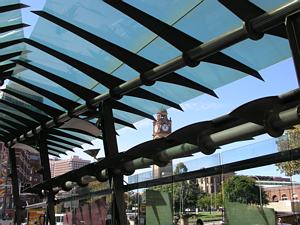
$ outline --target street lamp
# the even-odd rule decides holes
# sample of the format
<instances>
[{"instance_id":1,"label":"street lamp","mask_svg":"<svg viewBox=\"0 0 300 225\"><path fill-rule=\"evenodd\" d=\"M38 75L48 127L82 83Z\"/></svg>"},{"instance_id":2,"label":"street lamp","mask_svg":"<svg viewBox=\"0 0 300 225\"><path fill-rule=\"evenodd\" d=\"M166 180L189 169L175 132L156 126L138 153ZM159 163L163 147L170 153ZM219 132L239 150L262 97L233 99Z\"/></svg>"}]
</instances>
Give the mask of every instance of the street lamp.
<instances>
[{"instance_id":1,"label":"street lamp","mask_svg":"<svg viewBox=\"0 0 300 225\"><path fill-rule=\"evenodd\" d=\"M259 192L260 204L261 209L263 207L262 202L262 194L261 185L259 184L257 184L259 188ZM252 176L254 177L258 180L256 181L260 181L260 180L257 176Z\"/></svg>"}]
</instances>

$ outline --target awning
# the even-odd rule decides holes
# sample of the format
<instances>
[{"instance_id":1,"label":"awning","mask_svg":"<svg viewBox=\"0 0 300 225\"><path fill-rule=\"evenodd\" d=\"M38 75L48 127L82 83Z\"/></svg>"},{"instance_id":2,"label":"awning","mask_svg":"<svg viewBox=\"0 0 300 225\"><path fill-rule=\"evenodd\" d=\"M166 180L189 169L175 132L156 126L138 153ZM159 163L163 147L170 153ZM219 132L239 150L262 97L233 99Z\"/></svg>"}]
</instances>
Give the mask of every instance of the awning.
<instances>
[{"instance_id":1,"label":"awning","mask_svg":"<svg viewBox=\"0 0 300 225\"><path fill-rule=\"evenodd\" d=\"M207 42L225 33L239 28L246 22L245 29L249 28L247 22L287 2L282 0L270 1L245 1L236 8L232 1L200 0L145 1L89 0L85 1L75 0L62 2L58 0L47 1L43 10L33 12L40 17L29 39L24 37L22 28L28 26L22 18L20 9L26 6L15 0L2 0L0 4L0 61L1 81L8 81L1 92L0 125L0 140L12 146L19 141L34 145L35 141L34 137L43 129L47 129L48 153L56 156L90 141L102 137L101 128L97 122L101 116L101 101L111 99L116 130L125 126L134 128L133 123L145 118L154 119L152 115L164 107L171 107L181 110L180 104L201 94L206 94L216 97L215 89L246 76L251 76L255 79L262 79L258 71L274 64L291 56L285 29L281 24L269 30L263 37L258 34L249 35L251 39L244 40L220 52L204 57L201 63L191 59L189 52ZM147 79L149 74L161 69L165 63L172 62L179 56L185 64L154 79ZM76 125L69 126L64 124L76 119ZM94 127L96 134L87 130L86 126Z\"/></svg>"}]
</instances>

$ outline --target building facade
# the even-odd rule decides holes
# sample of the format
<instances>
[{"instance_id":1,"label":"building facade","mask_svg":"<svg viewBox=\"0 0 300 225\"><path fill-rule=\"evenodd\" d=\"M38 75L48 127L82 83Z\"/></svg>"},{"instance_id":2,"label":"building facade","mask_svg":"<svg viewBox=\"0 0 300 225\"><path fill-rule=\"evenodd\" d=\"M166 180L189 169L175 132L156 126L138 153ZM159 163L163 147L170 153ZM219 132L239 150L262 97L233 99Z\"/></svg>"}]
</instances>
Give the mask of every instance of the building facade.
<instances>
[{"instance_id":1,"label":"building facade","mask_svg":"<svg viewBox=\"0 0 300 225\"><path fill-rule=\"evenodd\" d=\"M172 132L172 123L171 118L168 118L168 114L166 109L162 109L157 113L156 117L156 121L153 122L153 139L157 139L160 138L165 137ZM163 167L160 167L156 165L153 165L153 178L158 178L166 176L169 176L173 174L173 168L172 161Z\"/></svg>"},{"instance_id":2,"label":"building facade","mask_svg":"<svg viewBox=\"0 0 300 225\"><path fill-rule=\"evenodd\" d=\"M222 174L211 176L198 178L197 181L201 190L204 192L209 194L216 193L220 192L222 189L222 185L224 181L225 181L236 174L233 172L231 173Z\"/></svg>"},{"instance_id":3,"label":"building facade","mask_svg":"<svg viewBox=\"0 0 300 225\"><path fill-rule=\"evenodd\" d=\"M90 163L90 161L88 160L84 160L80 158L78 157L80 156L73 156L69 159L65 159L61 160L56 158L52 159L49 161L51 174L51 177L55 177L61 175L65 173L73 170L78 169Z\"/></svg>"},{"instance_id":4,"label":"building facade","mask_svg":"<svg viewBox=\"0 0 300 225\"><path fill-rule=\"evenodd\" d=\"M40 161L39 152L32 152L22 149L15 149L16 158L17 170L20 192L20 196L21 204L23 205L36 203L36 202L40 201L39 197L35 195L22 194L22 190L28 187L41 182L42 178L41 174L37 173L37 169L41 168ZM14 211L13 209L14 207L13 202L11 181L8 149L4 145L3 143L0 143L0 199L1 217L11 217Z\"/></svg>"}]
</instances>

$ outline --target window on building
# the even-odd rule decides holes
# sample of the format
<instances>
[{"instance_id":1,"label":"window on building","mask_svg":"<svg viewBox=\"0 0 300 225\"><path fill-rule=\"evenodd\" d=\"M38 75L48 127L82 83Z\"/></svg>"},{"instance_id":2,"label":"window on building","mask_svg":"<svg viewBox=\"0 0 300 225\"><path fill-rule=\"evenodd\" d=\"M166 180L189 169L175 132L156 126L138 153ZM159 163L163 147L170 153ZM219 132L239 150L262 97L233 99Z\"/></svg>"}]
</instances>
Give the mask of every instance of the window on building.
<instances>
[{"instance_id":1,"label":"window on building","mask_svg":"<svg viewBox=\"0 0 300 225\"><path fill-rule=\"evenodd\" d=\"M282 200L288 200L287 195L286 194L282 194L281 199Z\"/></svg>"},{"instance_id":2,"label":"window on building","mask_svg":"<svg viewBox=\"0 0 300 225\"><path fill-rule=\"evenodd\" d=\"M277 195L273 195L272 198L273 203L274 202L278 202L278 196Z\"/></svg>"}]
</instances>

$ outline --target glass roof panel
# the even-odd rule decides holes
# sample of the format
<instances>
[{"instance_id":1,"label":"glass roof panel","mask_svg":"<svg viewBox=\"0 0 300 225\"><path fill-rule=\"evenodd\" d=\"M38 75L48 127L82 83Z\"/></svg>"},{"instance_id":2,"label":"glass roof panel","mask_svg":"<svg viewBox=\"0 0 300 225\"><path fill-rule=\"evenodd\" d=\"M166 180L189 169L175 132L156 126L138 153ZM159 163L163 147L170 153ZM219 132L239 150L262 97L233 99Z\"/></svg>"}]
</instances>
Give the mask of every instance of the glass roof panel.
<instances>
[{"instance_id":1,"label":"glass roof panel","mask_svg":"<svg viewBox=\"0 0 300 225\"><path fill-rule=\"evenodd\" d=\"M64 146L68 148L72 148L70 149L76 148L74 146L64 143L52 140L46 140L49 142L49 145L52 145L50 143L59 144L59 145Z\"/></svg>"},{"instance_id":2,"label":"glass roof panel","mask_svg":"<svg viewBox=\"0 0 300 225\"><path fill-rule=\"evenodd\" d=\"M34 29L30 38L44 45L83 62L99 70L92 70L90 76L96 75L103 76L101 71L105 71L104 77L112 75L119 78L105 86L86 74L81 67L72 66L38 49L27 44L19 44L9 47L0 50L0 55L26 50L31 51L19 57L17 56L11 59L21 59L33 66L52 74L48 76L57 76L83 86L100 94L107 91L109 86L116 86L123 80L127 81L136 77L139 73L122 62L114 56L62 27L40 17ZM145 27L103 1L93 0L80 1L82 0L64 1L63 5L60 0L46 1L44 11L54 15L114 44L118 45L157 64L161 64L183 53ZM145 12L199 40L199 43L207 41L242 25L242 21L216 0L205 1L197 0L144 1L126 0L127 3ZM269 35L265 35L261 40L257 41L246 40L224 50L227 55L256 70L260 70L291 56L288 41L281 38ZM186 67L175 72L212 90L249 75L239 71L219 65L206 62L201 62L199 66L192 68ZM13 77L31 84L65 98L85 104L85 101L71 91L63 87L63 83L56 83L43 75L21 66L17 66ZM178 104L182 103L201 94L201 92L174 84L158 81L152 86L142 87L148 91ZM129 96L125 96L119 101L130 106L152 115L160 109L163 104L143 99L145 95L140 98ZM34 91L10 81L6 88L20 92L28 97L65 112L62 103L56 103ZM21 23L21 9L0 14L0 27ZM132 123L142 120L141 116L114 109L114 117ZM282 0L266 1L262 0L251 0L264 10L268 11L288 1ZM0 43L23 37L23 30L17 30L0 34ZM2 0L0 6L17 3L20 1ZM64 131L70 134L90 139L95 138L74 132ZM11 97L11 100L27 105L24 101ZM0 63L1 66L10 62L10 59ZM15 114L25 116L23 113L18 112ZM32 106L35 111L42 112L36 108ZM196 26L195 21L200 21ZM122 126L116 125L117 129Z\"/></svg>"},{"instance_id":3,"label":"glass roof panel","mask_svg":"<svg viewBox=\"0 0 300 225\"><path fill-rule=\"evenodd\" d=\"M39 102L41 102L45 104L61 110L63 111L64 109L52 101L47 98L45 98L37 93L21 85L19 85L14 82L10 82L7 86L7 87L5 88L10 89L16 92L20 92L20 88L21 88L22 94L29 98ZM27 70L22 72L22 75L25 76L27 75L29 78L32 74L33 73Z\"/></svg>"},{"instance_id":4,"label":"glass roof panel","mask_svg":"<svg viewBox=\"0 0 300 225\"><path fill-rule=\"evenodd\" d=\"M48 153L53 153L51 154L58 155L62 153L58 152L48 149Z\"/></svg>"},{"instance_id":5,"label":"glass roof panel","mask_svg":"<svg viewBox=\"0 0 300 225\"><path fill-rule=\"evenodd\" d=\"M38 121L31 117L13 108L1 103L0 101L0 103L1 109L10 113L13 113L14 114L30 120L33 121L39 122Z\"/></svg>"},{"instance_id":6,"label":"glass roof panel","mask_svg":"<svg viewBox=\"0 0 300 225\"><path fill-rule=\"evenodd\" d=\"M21 106L28 109L43 115L47 115L47 114L33 106L19 99L14 97L14 96L4 93L5 94L1 95L1 99L3 99L15 105ZM12 83L10 83L10 85L14 86L16 90L20 90L18 91L19 95L21 93L24 94L23 87L17 85ZM40 99L37 94L36 94L34 98L32 98L37 100ZM27 96L29 96L28 94Z\"/></svg>"},{"instance_id":7,"label":"glass roof panel","mask_svg":"<svg viewBox=\"0 0 300 225\"><path fill-rule=\"evenodd\" d=\"M79 145L85 144L83 142L69 138L65 137L62 137L58 135L50 134L50 136L61 138L63 138L63 140L65 140L69 142L70 142L77 144L81 144Z\"/></svg>"},{"instance_id":8,"label":"glass roof panel","mask_svg":"<svg viewBox=\"0 0 300 225\"><path fill-rule=\"evenodd\" d=\"M14 10L12 11L1 13L0 22L0 28L3 27L14 25L22 23L22 17L20 11L21 10Z\"/></svg>"},{"instance_id":9,"label":"glass roof panel","mask_svg":"<svg viewBox=\"0 0 300 225\"><path fill-rule=\"evenodd\" d=\"M18 76L19 79L26 81L26 82L54 93L70 99L75 99L79 97L74 96L74 94L67 89L66 89L62 87L58 84L32 71L28 70L26 72L22 73L22 76ZM55 104L51 105L52 106Z\"/></svg>"},{"instance_id":10,"label":"glass roof panel","mask_svg":"<svg viewBox=\"0 0 300 225\"><path fill-rule=\"evenodd\" d=\"M0 43L3 43L8 41L15 40L21 38L23 38L23 30L17 29L19 30L15 30L3 33L0 33Z\"/></svg>"},{"instance_id":11,"label":"glass roof panel","mask_svg":"<svg viewBox=\"0 0 300 225\"><path fill-rule=\"evenodd\" d=\"M1 128L1 124L9 127L13 129L15 129L15 127L11 125L0 120L0 126Z\"/></svg>"},{"instance_id":12,"label":"glass roof panel","mask_svg":"<svg viewBox=\"0 0 300 225\"><path fill-rule=\"evenodd\" d=\"M47 146L52 148L55 149L56 149L63 152L67 152L67 150L62 148L60 148L56 146L54 146L50 144L47 145Z\"/></svg>"},{"instance_id":13,"label":"glass roof panel","mask_svg":"<svg viewBox=\"0 0 300 225\"><path fill-rule=\"evenodd\" d=\"M69 2L60 7L57 0L47 2L44 10L76 25L112 42L124 47L134 52L139 51L139 55L158 63L162 63L180 54L178 50L160 38L154 39L156 35L128 17L119 12L103 2L89 0L89 4L84 4L79 1ZM174 4L166 3L162 5L151 1L145 2L127 1L132 5L180 29L202 41L206 41L241 25L242 21L235 16L228 10L216 1L189 1L183 2L174 0ZM113 75L117 76L124 80L128 80L134 78L138 73L122 63L114 57L74 34L40 17L31 37L53 48L109 73L113 71ZM232 57L239 60L255 69L259 70L290 56L286 40L266 35L263 39L254 44L253 41L246 41L225 51ZM185 68L177 72L182 75L207 87L214 89L245 76L242 72L209 63L202 63L196 68ZM177 103L181 103L200 94L199 92L176 85L159 82L153 86L144 88L165 97ZM106 89L95 81L91 80L85 84L88 88L95 87L94 90L101 93ZM276 7L285 1L275 1L271 3L259 3L266 10ZM161 104L149 102L145 107L151 107L151 114L161 108ZM193 21L201 21L203 25L195 27ZM139 41L132 41L127 38L134 36ZM213 12L218 16L212 17L208 12ZM101 21L100 24L91 23L90 21ZM90 16L84 16L88 10ZM175 96L176 92L182 94ZM257 63L257 58L262 59ZM62 70L67 70L63 65ZM156 53L160 48L160 54ZM178 7L179 3L183 7ZM265 51L256 51L260 49Z\"/></svg>"},{"instance_id":14,"label":"glass roof panel","mask_svg":"<svg viewBox=\"0 0 300 225\"><path fill-rule=\"evenodd\" d=\"M68 134L70 134L77 137L90 141L95 140L95 137L93 137L89 135L84 134L72 131L63 129L56 129L59 130Z\"/></svg>"},{"instance_id":15,"label":"glass roof panel","mask_svg":"<svg viewBox=\"0 0 300 225\"><path fill-rule=\"evenodd\" d=\"M4 113L0 112L0 117L7 120L17 123L23 126L25 125L26 127L26 124L22 123L22 121L17 120L13 118L12 117L7 115Z\"/></svg>"},{"instance_id":16,"label":"glass roof panel","mask_svg":"<svg viewBox=\"0 0 300 225\"><path fill-rule=\"evenodd\" d=\"M0 6L4 6L18 3L21 1L18 0L1 0L0 5Z\"/></svg>"},{"instance_id":17,"label":"glass roof panel","mask_svg":"<svg viewBox=\"0 0 300 225\"><path fill-rule=\"evenodd\" d=\"M3 127L2 129L0 124L0 126L0 130L5 132L9 132L5 129Z\"/></svg>"}]
</instances>

